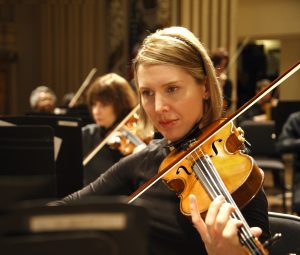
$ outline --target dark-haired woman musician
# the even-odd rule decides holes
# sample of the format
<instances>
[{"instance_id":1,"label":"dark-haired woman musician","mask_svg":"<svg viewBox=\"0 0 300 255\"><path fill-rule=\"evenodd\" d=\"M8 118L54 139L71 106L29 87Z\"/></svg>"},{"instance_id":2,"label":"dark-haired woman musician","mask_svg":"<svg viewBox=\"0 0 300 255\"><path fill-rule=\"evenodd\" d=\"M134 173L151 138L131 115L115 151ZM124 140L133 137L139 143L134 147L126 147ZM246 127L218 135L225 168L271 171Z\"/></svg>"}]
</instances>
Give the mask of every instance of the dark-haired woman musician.
<instances>
[{"instance_id":1,"label":"dark-haired woman musician","mask_svg":"<svg viewBox=\"0 0 300 255\"><path fill-rule=\"evenodd\" d=\"M146 128L152 126L164 136L162 140L154 140L143 150L122 159L92 183L83 189L68 196L55 204L62 204L93 195L130 195L149 179L157 174L162 162L169 154L172 149L181 147L181 140L188 135L193 139L193 130L202 129L221 117L222 109L222 96L212 63L204 47L190 31L181 27L170 27L155 32L145 39L134 61L135 82L138 89L141 108L140 117ZM228 216L236 209L221 196L217 196L209 206L205 219L201 219L196 205L197 197L190 195L190 206L194 227L189 218L182 214L179 204L179 199L175 193L160 180L148 189L140 196L150 215L151 235L149 250L149 254L153 255L172 254L208 254L213 255L220 254L224 255L247 254L238 237L238 230L243 223ZM262 241L269 237L268 208L267 200L263 190L259 190L241 211L250 227L260 227L258 228L251 228L251 232Z\"/></svg>"},{"instance_id":2,"label":"dark-haired woman musician","mask_svg":"<svg viewBox=\"0 0 300 255\"><path fill-rule=\"evenodd\" d=\"M114 128L122 120L133 110L137 103L136 95L129 84L126 79L114 73L109 73L107 74L96 78L87 91L87 103L92 116L95 123L86 125L82 131L83 155L85 156L89 155ZM84 167L84 186L92 182L115 163L119 161L124 155L120 150L111 147L106 143Z\"/></svg>"}]
</instances>

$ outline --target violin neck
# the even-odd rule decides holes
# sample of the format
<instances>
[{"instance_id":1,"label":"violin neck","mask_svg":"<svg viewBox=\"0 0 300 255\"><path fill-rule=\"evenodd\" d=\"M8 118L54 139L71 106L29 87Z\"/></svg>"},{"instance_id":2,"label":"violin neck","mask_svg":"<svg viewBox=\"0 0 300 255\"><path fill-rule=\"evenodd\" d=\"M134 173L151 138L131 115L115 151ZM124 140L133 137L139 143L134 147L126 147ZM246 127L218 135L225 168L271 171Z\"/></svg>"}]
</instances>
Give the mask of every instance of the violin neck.
<instances>
[{"instance_id":1,"label":"violin neck","mask_svg":"<svg viewBox=\"0 0 300 255\"><path fill-rule=\"evenodd\" d=\"M209 156L207 155L202 155L199 157L197 157L193 166L193 170L201 184L202 184L212 200L216 198L217 196L222 195L228 203L232 204L235 208L235 211L231 214L231 218L237 219L243 222L243 226L239 229L239 233L238 233L240 241L249 251L253 255L262 255L264 254L259 248L255 239L250 230L250 228L239 209L227 188L226 187L218 172L215 168Z\"/></svg>"}]
</instances>

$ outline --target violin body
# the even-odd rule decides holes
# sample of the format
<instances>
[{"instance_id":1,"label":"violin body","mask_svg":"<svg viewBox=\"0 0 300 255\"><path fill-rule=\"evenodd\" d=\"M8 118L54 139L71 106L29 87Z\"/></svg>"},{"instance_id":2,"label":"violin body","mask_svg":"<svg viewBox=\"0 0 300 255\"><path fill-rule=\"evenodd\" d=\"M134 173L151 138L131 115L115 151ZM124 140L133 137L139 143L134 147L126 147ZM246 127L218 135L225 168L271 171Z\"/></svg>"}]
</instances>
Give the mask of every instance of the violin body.
<instances>
[{"instance_id":1,"label":"violin body","mask_svg":"<svg viewBox=\"0 0 300 255\"><path fill-rule=\"evenodd\" d=\"M245 206L255 195L262 186L264 176L263 172L254 162L253 158L243 153L242 151L244 139L241 131L234 127L233 123L229 122L221 129L204 143L202 146L198 146L206 135L205 128L195 142L190 144L186 151L179 151L175 149L167 156L160 166L160 170L169 166L171 162L177 162L180 157L190 151L184 158L177 163L163 176L163 180L171 190L175 191L180 199L180 209L183 214L188 216L190 215L189 200L188 195L193 193L197 197L199 212L204 216L212 200L202 184L198 179L193 170L193 166L199 157L204 154L208 155L218 172L226 187L239 207ZM211 128L220 123L217 121L207 128Z\"/></svg>"}]
</instances>

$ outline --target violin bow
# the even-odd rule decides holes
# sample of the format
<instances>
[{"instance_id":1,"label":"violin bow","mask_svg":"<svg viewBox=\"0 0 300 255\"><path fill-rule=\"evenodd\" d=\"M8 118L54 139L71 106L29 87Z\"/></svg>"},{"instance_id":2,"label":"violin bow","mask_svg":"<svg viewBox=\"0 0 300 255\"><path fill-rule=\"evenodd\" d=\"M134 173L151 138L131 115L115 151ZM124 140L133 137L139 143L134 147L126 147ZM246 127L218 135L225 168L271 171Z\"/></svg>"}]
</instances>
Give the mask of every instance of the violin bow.
<instances>
[{"instance_id":1,"label":"violin bow","mask_svg":"<svg viewBox=\"0 0 300 255\"><path fill-rule=\"evenodd\" d=\"M71 108L75 106L78 100L87 87L89 85L90 81L94 75L97 71L97 69L96 68L92 68L91 70L82 84L74 96L69 103L68 107Z\"/></svg>"},{"instance_id":2,"label":"violin bow","mask_svg":"<svg viewBox=\"0 0 300 255\"><path fill-rule=\"evenodd\" d=\"M83 162L83 166L87 165L90 160L95 156L110 139L115 132L121 129L132 116L138 111L140 106L139 107L139 103L120 123L111 131L109 135L104 138L101 143L94 148L91 153L90 153L84 158Z\"/></svg>"},{"instance_id":3,"label":"violin bow","mask_svg":"<svg viewBox=\"0 0 300 255\"><path fill-rule=\"evenodd\" d=\"M206 142L228 123L233 121L237 118L256 103L262 98L269 93L278 86L295 73L300 69L300 61L299 61L291 67L281 75L272 82L265 88L263 90L253 97L243 105L230 116L209 132L206 138L198 145L190 151L184 153L180 156L178 161L172 163L168 166L163 169L156 175L150 179L145 183L138 189L129 196L128 203L131 203L137 199L141 195L151 187L158 181L166 174L177 164L189 155L195 151L198 147L202 145Z\"/></svg>"}]
</instances>

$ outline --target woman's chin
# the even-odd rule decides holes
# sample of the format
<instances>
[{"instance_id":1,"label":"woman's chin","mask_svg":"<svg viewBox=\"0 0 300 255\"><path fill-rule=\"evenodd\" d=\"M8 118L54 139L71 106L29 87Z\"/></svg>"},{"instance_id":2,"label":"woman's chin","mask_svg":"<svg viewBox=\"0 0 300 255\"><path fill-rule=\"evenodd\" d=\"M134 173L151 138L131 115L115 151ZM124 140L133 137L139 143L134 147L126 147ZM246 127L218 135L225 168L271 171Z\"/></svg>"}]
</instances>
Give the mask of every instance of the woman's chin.
<instances>
[{"instance_id":1,"label":"woman's chin","mask_svg":"<svg viewBox=\"0 0 300 255\"><path fill-rule=\"evenodd\" d=\"M162 133L166 140L167 139L169 141L174 142L180 140L181 136L174 134L166 134Z\"/></svg>"}]
</instances>

